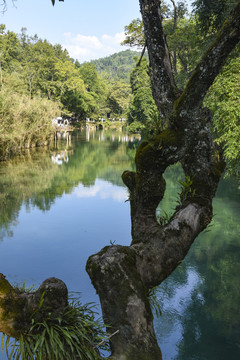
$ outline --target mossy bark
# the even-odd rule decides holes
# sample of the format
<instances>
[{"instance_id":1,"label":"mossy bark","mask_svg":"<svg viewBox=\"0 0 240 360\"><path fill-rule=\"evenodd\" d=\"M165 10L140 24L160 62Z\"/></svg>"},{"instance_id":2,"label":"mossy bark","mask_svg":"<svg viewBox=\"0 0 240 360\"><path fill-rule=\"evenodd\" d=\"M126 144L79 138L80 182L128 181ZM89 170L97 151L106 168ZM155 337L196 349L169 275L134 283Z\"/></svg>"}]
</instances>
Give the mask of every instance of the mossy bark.
<instances>
[{"instance_id":1,"label":"mossy bark","mask_svg":"<svg viewBox=\"0 0 240 360\"><path fill-rule=\"evenodd\" d=\"M208 111L202 108L204 96L218 74L228 55L240 39L240 1L219 33L215 41L209 48L187 84L185 89L181 95L175 85L166 41L162 27L162 17L158 0L140 0L140 4L150 60L153 94L161 117L169 127L152 140L143 142L136 153L136 172L125 171L122 177L130 192L132 231L132 241L130 247L115 245L103 249L97 254L91 256L88 260L86 268L100 297L105 322L112 326L112 331L119 330L118 334L111 338L112 359L121 360L149 360L162 360L161 351L158 346L153 327L153 318L148 297L149 289L161 283L184 259L197 235L206 228L212 218L212 201L225 165L220 151L215 146L210 132L211 118ZM58 316L67 305L67 289L60 280L52 278L46 280L35 294L28 294L13 288L0 273L0 330L11 336L18 338L20 334L28 329L33 316L38 316L38 321L51 312ZM186 176L192 180L191 191L182 190L181 202L167 224L161 225L157 222L155 214L156 208L164 196L165 186L164 173L167 167L177 162L181 163Z\"/></svg>"},{"instance_id":2,"label":"mossy bark","mask_svg":"<svg viewBox=\"0 0 240 360\"><path fill-rule=\"evenodd\" d=\"M153 330L152 317L148 296L149 289L160 284L183 261L197 235L205 229L212 219L212 201L215 195L220 178L225 166L221 151L214 144L211 133L211 117L208 110L202 107L204 96L216 77L228 55L240 39L240 2L235 8L214 42L209 48L190 79L181 95L174 83L167 46L161 23L161 14L158 0L140 0L140 4L150 60L153 94L161 116L169 126L154 138L141 144L136 153L136 172L125 171L121 177L129 190L131 211L132 241L130 247L111 246L90 257L87 264L87 270L100 298L105 321L112 326L113 330L120 330L118 334L110 340L113 359L121 360L132 359L145 359L158 360L162 358ZM181 163L185 174L191 181L191 188L183 191L180 197L181 201L167 224L161 225L156 221L156 208L164 196L165 186L164 173L167 167L177 162Z\"/></svg>"},{"instance_id":3,"label":"mossy bark","mask_svg":"<svg viewBox=\"0 0 240 360\"><path fill-rule=\"evenodd\" d=\"M22 333L27 333L31 325L33 319L39 322L43 321L48 318L50 312L53 317L58 318L65 311L68 304L68 293L66 285L61 280L54 278L48 278L42 283L38 290L32 293L25 292L11 286L3 274L0 274L0 331L11 337L18 339Z\"/></svg>"}]
</instances>

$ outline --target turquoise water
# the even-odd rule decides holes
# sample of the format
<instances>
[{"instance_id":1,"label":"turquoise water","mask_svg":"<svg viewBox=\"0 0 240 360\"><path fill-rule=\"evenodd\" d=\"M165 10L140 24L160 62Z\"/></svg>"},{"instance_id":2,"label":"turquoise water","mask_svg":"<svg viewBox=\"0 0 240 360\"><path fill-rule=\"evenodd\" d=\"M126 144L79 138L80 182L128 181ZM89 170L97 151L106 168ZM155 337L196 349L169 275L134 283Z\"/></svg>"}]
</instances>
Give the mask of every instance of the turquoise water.
<instances>
[{"instance_id":1,"label":"turquoise water","mask_svg":"<svg viewBox=\"0 0 240 360\"><path fill-rule=\"evenodd\" d=\"M63 280L71 291L80 292L83 302L100 302L85 270L86 258L112 242L125 245L130 244L130 214L127 190L122 183L121 174L125 169L134 169L134 154L139 141L138 137L116 132L92 132L79 133L73 136L70 145L63 141L59 141L56 148L32 150L19 158L0 164L0 272L4 274L10 282L15 284L38 285L48 277L54 276ZM165 360L227 360L240 358L240 313L239 309L240 269L240 198L235 182L222 180L214 204L214 220L209 230L198 237L184 262L160 287L157 295L163 316L154 320L155 329ZM168 212L174 207L178 184L181 174L179 167L169 169L166 175L168 186L166 195L161 205L161 210Z\"/></svg>"}]
</instances>

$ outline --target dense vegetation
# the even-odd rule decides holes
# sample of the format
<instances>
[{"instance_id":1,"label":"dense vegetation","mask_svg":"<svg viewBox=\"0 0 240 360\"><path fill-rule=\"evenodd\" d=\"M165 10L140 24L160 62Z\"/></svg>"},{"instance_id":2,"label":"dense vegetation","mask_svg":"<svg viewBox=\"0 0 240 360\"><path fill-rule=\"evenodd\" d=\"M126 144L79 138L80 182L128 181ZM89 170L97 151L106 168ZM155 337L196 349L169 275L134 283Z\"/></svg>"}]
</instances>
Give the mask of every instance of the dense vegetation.
<instances>
[{"instance_id":1,"label":"dense vegetation","mask_svg":"<svg viewBox=\"0 0 240 360\"><path fill-rule=\"evenodd\" d=\"M210 1L197 0L194 4L193 13L189 16L184 2L174 3L175 7L173 11L162 2L164 18L163 25L166 36L172 62L175 79L177 85L180 89L184 87L201 57L206 50L217 31L236 3L236 1L230 3L223 1ZM240 115L239 111L240 99L239 83L240 79L239 67L240 63L240 47L238 46L230 55L227 63L222 70L220 75L216 79L213 85L209 90L205 100L205 104L211 111L213 118L213 130L216 142L224 147L225 158L228 165L227 170L227 174L236 173L239 177L240 141L239 135L240 131ZM144 58L142 60L132 72L130 77L133 96L128 117L130 124L130 129L137 131L138 130L147 131L151 133L157 132L166 125L163 119L159 119L152 95L149 75L152 72ZM145 46L145 42L143 31L143 25L141 19L134 19L125 29L126 39L123 43L133 47Z\"/></svg>"},{"instance_id":2,"label":"dense vegetation","mask_svg":"<svg viewBox=\"0 0 240 360\"><path fill-rule=\"evenodd\" d=\"M206 101L215 118L216 142L224 144L227 158L229 147L235 156L238 149L238 133L233 141L232 133L237 132L239 124L239 113L234 111L237 102L231 103L232 98L238 102L238 97L232 89L232 83L238 81L239 49L231 57L213 87L209 89L224 60L236 42L231 31L235 27L239 6L233 19L228 23L230 41L233 45L225 51L222 40L226 41L226 33L222 32L216 41L219 51L216 57L213 49L216 44L208 50L209 61L206 66L202 61L196 71L197 77L191 77L191 73L198 61L199 54L203 52L215 30L215 24L211 23L204 37L199 28L200 18L188 19L183 5L175 6L173 14L169 21L167 15L164 24L169 41L174 73L179 90L175 95L175 82L164 83L165 70L172 71L165 42L156 41L154 47L152 41L155 29L163 35L158 4L152 1L152 7L158 16L158 26L148 21L150 17L148 8L144 7L144 0L140 1L148 42L150 59L158 60L156 55L161 54L162 63L152 63L153 69L158 76L152 75L153 90L162 85L158 94L154 93L158 112L152 99L150 82L147 74L151 72L145 59L137 63L136 68L131 72L130 82L133 98L130 106L131 95L129 85L122 80L114 81L110 88L98 74L95 65L88 63L81 65L70 59L68 54L57 45L53 46L44 41L27 37L23 29L21 36L13 36L2 27L1 89L3 114L2 129L2 148L10 143L10 147L6 153L23 146L31 146L38 131L42 140L46 139L51 131L50 126L38 125L37 116L33 116L36 106L31 107L34 101L40 101L40 109L43 110L43 101L52 102L62 107L62 112L81 117L106 115L123 116L130 108L129 117L134 125L138 120L141 130L144 126L151 133L162 131L154 140L143 142L137 153L136 160L137 172L124 172L123 179L130 192L133 244L129 247L124 247L124 252L116 245L105 249L88 260L87 270L104 304L103 311L115 328L120 326L120 337L113 341L112 351L116 353L120 349L131 356L137 352L154 353L155 360L161 358L161 352L157 344L152 325L152 315L146 293L166 278L184 258L196 236L205 228L212 218L212 201L223 169L220 152L213 147L209 126L209 116L202 108L202 102L208 89ZM163 197L165 190L165 182L161 177L166 168L181 160L186 179L190 181L182 190L180 197L181 201L173 216L164 223L157 224L155 217L156 206ZM138 309L144 308L143 316L138 318L140 324L147 324L148 332L137 330L133 320L127 338L124 331L136 313L141 313L131 308L134 299ZM16 109L11 117L11 102L24 104L23 110ZM124 291L120 297L121 281L126 273L130 276L124 283ZM221 126L219 108L224 107L228 104ZM190 29L188 39L183 31L176 33L182 23L182 29ZM181 89L189 78L188 86L180 97ZM14 134L13 140L6 137L8 127L10 136ZM235 68L234 77L228 66ZM46 136L42 136L42 128L46 129ZM224 91L220 87L226 80ZM141 348L144 339L146 339L145 347ZM198 41L192 42L192 34ZM15 125L18 113L20 121ZM217 64L217 72L212 71ZM224 136L228 130L230 137ZM114 299L114 312L111 307ZM164 51L157 53L156 48ZM30 120L24 125L25 118ZM142 218L147 221L143 226ZM211 78L208 83L206 75ZM46 118L50 115L48 110ZM5 281L3 275L1 281Z\"/></svg>"},{"instance_id":3,"label":"dense vegetation","mask_svg":"<svg viewBox=\"0 0 240 360\"><path fill-rule=\"evenodd\" d=\"M28 36L25 29L18 35L10 31L6 31L5 26L0 26L0 42L1 49L0 62L0 160L21 148L45 143L51 134L51 119L59 114L74 116L80 119L104 117L126 117L130 125L129 130L133 132L143 131L146 135L155 133L165 126L164 119L160 119L153 99L149 74L150 72L146 53L139 63L140 51L126 50L101 59L82 64L70 58L69 54L59 45L52 45L48 41ZM200 58L236 1L230 4L224 1L208 2L197 0L194 4L193 12L190 17L184 2L173 3L174 8L162 3L164 17L163 26L166 34L176 82L179 88L183 88ZM225 147L225 155L231 169L238 173L239 167L239 108L240 95L237 85L239 81L238 65L240 60L240 51L238 46L208 94L206 104L211 110L214 120L214 130L217 142ZM126 39L123 44L139 49L145 45L142 21L135 18L125 29Z\"/></svg>"},{"instance_id":4,"label":"dense vegetation","mask_svg":"<svg viewBox=\"0 0 240 360\"><path fill-rule=\"evenodd\" d=\"M62 49L60 45L52 45L46 40L41 40L37 36L29 37L24 27L19 35L5 29L5 25L0 25L0 44L1 48L0 63L0 159L6 158L23 147L28 147L44 143L48 140L52 132L51 119L61 114L68 116L74 116L80 119L104 117L121 117L126 116L131 99L131 89L129 83L130 70L133 65L135 52L124 52L102 60L109 63L105 66L104 75L105 79L99 75L95 63L88 63L80 64L71 59L67 51ZM114 66L118 67L117 76L112 76ZM111 77L111 81L106 80Z\"/></svg>"},{"instance_id":5,"label":"dense vegetation","mask_svg":"<svg viewBox=\"0 0 240 360\"><path fill-rule=\"evenodd\" d=\"M98 74L105 79L108 83L112 83L115 81L121 80L129 84L130 74L132 70L135 65L134 57L139 57L141 53L137 51L126 50L114 54L110 56L91 61L91 64L95 64Z\"/></svg>"}]
</instances>

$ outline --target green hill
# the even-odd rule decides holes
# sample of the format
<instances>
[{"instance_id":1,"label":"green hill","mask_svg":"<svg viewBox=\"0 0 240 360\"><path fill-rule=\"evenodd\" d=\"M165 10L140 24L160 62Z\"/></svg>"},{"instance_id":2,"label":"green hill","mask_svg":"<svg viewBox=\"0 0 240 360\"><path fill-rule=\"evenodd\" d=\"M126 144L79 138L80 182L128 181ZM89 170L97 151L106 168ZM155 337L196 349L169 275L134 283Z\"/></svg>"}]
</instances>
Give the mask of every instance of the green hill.
<instances>
[{"instance_id":1,"label":"green hill","mask_svg":"<svg viewBox=\"0 0 240 360\"><path fill-rule=\"evenodd\" d=\"M118 80L122 80L129 83L130 73L136 63L134 59L136 56L140 58L141 52L129 50L125 50L114 54L110 56L90 61L95 65L97 69L98 74L103 78L109 83L111 83Z\"/></svg>"}]
</instances>

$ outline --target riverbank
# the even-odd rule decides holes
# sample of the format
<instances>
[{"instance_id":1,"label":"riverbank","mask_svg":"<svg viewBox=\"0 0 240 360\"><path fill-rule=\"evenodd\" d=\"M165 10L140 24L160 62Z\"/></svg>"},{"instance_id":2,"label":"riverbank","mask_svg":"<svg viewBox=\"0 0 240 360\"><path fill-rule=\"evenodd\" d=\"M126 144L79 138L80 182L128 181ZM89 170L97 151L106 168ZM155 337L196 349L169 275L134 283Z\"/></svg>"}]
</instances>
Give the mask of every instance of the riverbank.
<instances>
[{"instance_id":1,"label":"riverbank","mask_svg":"<svg viewBox=\"0 0 240 360\"><path fill-rule=\"evenodd\" d=\"M39 97L30 98L29 96L22 94L9 93L7 90L2 89L0 93L0 161L5 160L14 155L19 153L23 149L38 146L47 145L50 139L53 134L52 123L51 119L57 116L60 110L58 103L50 100Z\"/></svg>"}]
</instances>

